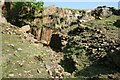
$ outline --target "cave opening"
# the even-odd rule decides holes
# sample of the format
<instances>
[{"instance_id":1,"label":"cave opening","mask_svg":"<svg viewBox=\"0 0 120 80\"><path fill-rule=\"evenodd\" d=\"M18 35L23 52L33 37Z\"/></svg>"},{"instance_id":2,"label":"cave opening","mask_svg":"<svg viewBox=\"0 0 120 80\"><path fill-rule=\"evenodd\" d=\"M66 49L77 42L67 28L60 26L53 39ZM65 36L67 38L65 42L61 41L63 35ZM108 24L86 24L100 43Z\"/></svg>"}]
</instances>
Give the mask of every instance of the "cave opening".
<instances>
[{"instance_id":1,"label":"cave opening","mask_svg":"<svg viewBox=\"0 0 120 80\"><path fill-rule=\"evenodd\" d=\"M57 52L63 51L62 50L62 45L61 38L59 34L52 34L51 41L50 40L50 45L51 49Z\"/></svg>"}]
</instances>

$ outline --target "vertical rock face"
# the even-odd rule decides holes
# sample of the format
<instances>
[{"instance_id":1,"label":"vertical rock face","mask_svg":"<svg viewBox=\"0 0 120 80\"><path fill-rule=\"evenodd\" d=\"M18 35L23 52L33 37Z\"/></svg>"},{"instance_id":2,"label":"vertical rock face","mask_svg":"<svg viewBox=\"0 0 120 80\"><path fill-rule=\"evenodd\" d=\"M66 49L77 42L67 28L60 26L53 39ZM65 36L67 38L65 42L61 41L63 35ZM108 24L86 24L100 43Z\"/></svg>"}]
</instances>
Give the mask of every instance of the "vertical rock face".
<instances>
[{"instance_id":1,"label":"vertical rock face","mask_svg":"<svg viewBox=\"0 0 120 80\"><path fill-rule=\"evenodd\" d=\"M50 44L50 40L52 35L52 29L48 28L44 28L41 30L43 30L41 34L40 40L43 41L44 44L44 40L46 45L46 42L48 46Z\"/></svg>"},{"instance_id":2,"label":"vertical rock face","mask_svg":"<svg viewBox=\"0 0 120 80\"><path fill-rule=\"evenodd\" d=\"M52 34L53 30L49 28L41 28L37 30L37 35L36 36L37 40L41 41L43 44L48 45L50 44Z\"/></svg>"}]
</instances>

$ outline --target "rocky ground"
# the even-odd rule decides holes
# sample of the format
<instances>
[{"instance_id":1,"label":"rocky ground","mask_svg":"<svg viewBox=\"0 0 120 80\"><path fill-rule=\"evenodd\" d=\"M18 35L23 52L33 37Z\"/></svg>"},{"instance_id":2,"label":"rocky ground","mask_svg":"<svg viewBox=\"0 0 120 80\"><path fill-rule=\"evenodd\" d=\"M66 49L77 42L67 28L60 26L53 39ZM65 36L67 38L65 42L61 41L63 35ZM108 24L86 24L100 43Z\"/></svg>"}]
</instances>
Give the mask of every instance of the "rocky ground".
<instances>
[{"instance_id":1,"label":"rocky ground","mask_svg":"<svg viewBox=\"0 0 120 80\"><path fill-rule=\"evenodd\" d=\"M86 26L82 27L76 27L70 31L68 35L70 35L68 42L66 46L63 51L64 52L64 56L67 56L69 60L69 57L72 57L73 61L77 62L76 63L76 65L75 65L77 69L73 70L73 73L75 70L75 76L80 77L84 76L85 77L95 77L95 76L99 77L103 77L103 75L106 79L108 75L112 75L116 73L118 71L119 73L119 67L117 67L118 63L119 65L118 61L116 66L116 61L119 59L117 58L115 59L115 55L119 56L119 47L120 49L119 43L120 45L119 40L120 40L118 36L119 34L119 29L112 25L109 25L105 23L113 24L115 20L120 18L117 16L112 16L110 17L105 19L92 21L83 23ZM109 68L108 66L109 64ZM67 68L69 68L68 66ZM115 61L115 64L114 62Z\"/></svg>"},{"instance_id":2,"label":"rocky ground","mask_svg":"<svg viewBox=\"0 0 120 80\"><path fill-rule=\"evenodd\" d=\"M41 24L41 18L36 17L33 21L29 21L23 20L24 23L27 24L20 28L19 27L21 26L11 23L7 22L3 16L1 16L2 21L1 21L0 25L2 28L1 35L2 33L2 60L3 62L1 66L2 66L3 70L2 69L2 74L4 78L88 78L95 79L104 78L111 79L116 78L114 79L119 79L120 72L119 67L120 69L120 64L119 60L120 54L120 41L119 34L120 22L119 10L115 10L115 9L103 6L104 7L99 7L93 10L76 10L59 8L54 6L49 6L44 12L45 16L42 20L45 20L44 21L41 26L40 24ZM46 33L43 38L44 42L40 41L35 37L39 37L39 30L42 27L46 28L42 32L47 31L46 27L51 29L47 32L51 34L51 37ZM46 38L47 36L50 43L51 44L49 44L45 42ZM49 31L53 31L54 32L50 33ZM54 10L52 11L50 13L50 10Z\"/></svg>"}]
</instances>

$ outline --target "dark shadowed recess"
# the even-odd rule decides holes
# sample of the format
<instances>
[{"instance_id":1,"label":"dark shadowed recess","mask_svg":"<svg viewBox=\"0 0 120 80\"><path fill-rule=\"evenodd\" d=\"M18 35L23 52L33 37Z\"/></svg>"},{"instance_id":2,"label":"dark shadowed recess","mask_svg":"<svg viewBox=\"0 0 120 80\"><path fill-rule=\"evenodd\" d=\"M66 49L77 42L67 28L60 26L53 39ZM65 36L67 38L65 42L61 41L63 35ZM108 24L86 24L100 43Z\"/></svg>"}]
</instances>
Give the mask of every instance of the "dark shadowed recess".
<instances>
[{"instance_id":1,"label":"dark shadowed recess","mask_svg":"<svg viewBox=\"0 0 120 80\"><path fill-rule=\"evenodd\" d=\"M50 40L50 45L51 49L57 52L58 52L62 50L61 47L62 47L61 40L61 36L60 38L59 34L52 34L51 41Z\"/></svg>"},{"instance_id":2,"label":"dark shadowed recess","mask_svg":"<svg viewBox=\"0 0 120 80\"><path fill-rule=\"evenodd\" d=\"M66 72L73 73L77 68L75 66L76 62L72 59L72 57L67 58L67 57L64 56L63 60L61 60L59 64L63 67Z\"/></svg>"},{"instance_id":3,"label":"dark shadowed recess","mask_svg":"<svg viewBox=\"0 0 120 80\"><path fill-rule=\"evenodd\" d=\"M114 23L114 27L115 26L119 28L120 28L120 20L118 20Z\"/></svg>"}]
</instances>

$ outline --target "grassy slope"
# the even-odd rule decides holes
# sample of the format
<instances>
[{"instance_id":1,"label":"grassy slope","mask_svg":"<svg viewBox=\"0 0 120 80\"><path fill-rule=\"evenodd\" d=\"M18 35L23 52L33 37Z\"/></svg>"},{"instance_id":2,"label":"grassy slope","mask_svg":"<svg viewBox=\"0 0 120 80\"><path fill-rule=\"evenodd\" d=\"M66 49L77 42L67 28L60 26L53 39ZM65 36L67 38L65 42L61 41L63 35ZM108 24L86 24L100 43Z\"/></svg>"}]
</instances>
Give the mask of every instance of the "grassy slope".
<instances>
[{"instance_id":1,"label":"grassy slope","mask_svg":"<svg viewBox=\"0 0 120 80\"><path fill-rule=\"evenodd\" d=\"M28 78L33 77L37 78L38 77L49 77L49 76L42 62L35 60L34 57L39 55L43 57L48 64L52 64L53 63L49 60L53 58L53 57L50 58L49 56L50 52L47 52L47 49L49 48L44 48L44 47L40 45L36 47L31 43L23 40L19 37L19 35L12 34L12 35L4 33L3 35L2 33L2 58L3 62L2 66L3 70L3 77L9 77L11 76L9 74L15 75L10 77L18 77L17 78L23 77ZM107 77L108 74L111 73L111 69L108 68L103 66L95 65L91 65L87 67L83 67L85 66L81 63L88 64L89 64L89 60L84 54L82 59L77 60L81 62L77 62L82 64L77 65L77 67L78 69L74 75L76 77L89 77L98 75L102 77ZM99 28L106 27L114 28L114 30L111 30L107 33L109 33L113 32L117 37L118 33L118 28L112 25L117 19L120 19L120 17L118 16L112 16L106 19L100 20L96 20L85 23L84 24L88 26ZM13 43L14 47L8 45ZM19 48L23 49L20 51L16 50ZM38 68L41 72L39 73L37 72ZM24 65L19 65L22 64Z\"/></svg>"},{"instance_id":2,"label":"grassy slope","mask_svg":"<svg viewBox=\"0 0 120 80\"><path fill-rule=\"evenodd\" d=\"M3 34L2 37L3 39L2 46L3 66L2 64L3 70L3 77L9 77L9 74L14 74L14 77L26 77L24 78L29 77L47 77L48 75L46 69L44 68L42 63L38 61L35 60L34 57L35 56L39 55L44 56L45 52L46 53L45 49L41 49L37 47L36 48L33 44L29 44L31 43L24 41L24 42L18 37L20 36L15 35ZM37 74L37 69L41 69L40 70L42 74L38 73ZM14 47L7 45L9 44L13 44L14 46ZM16 50L19 48L23 49L20 51ZM24 66L19 65L21 64Z\"/></svg>"},{"instance_id":3,"label":"grassy slope","mask_svg":"<svg viewBox=\"0 0 120 80\"><path fill-rule=\"evenodd\" d=\"M41 61L43 60L39 60L34 56L39 56L44 60L47 65L49 65L53 63L50 60L56 61L54 62L57 63L57 60L54 58L50 57L51 54L54 53L51 49L47 47L43 47L43 45L39 44L35 44L27 41L20 37L20 35L18 31L17 34L13 34L16 29L17 31L17 27L12 26L9 24L3 24L2 29L2 73L3 77L10 77L21 78L19 77L26 78L31 78L29 77L34 78L34 77L37 78L42 78L51 77L48 74L48 72L45 67L43 62ZM8 32L12 32L12 34L8 34ZM7 30L9 29L9 31L5 31ZM20 49L22 50L17 50Z\"/></svg>"},{"instance_id":4,"label":"grassy slope","mask_svg":"<svg viewBox=\"0 0 120 80\"><path fill-rule=\"evenodd\" d=\"M39 44L32 43L27 41L23 39L23 36L22 38L19 32L18 32L15 34L13 34L16 29L17 31L17 28L15 27L11 27L11 25L7 25L6 23L3 27L2 32L3 32L2 37L2 63L3 61L2 66L2 74L4 78L10 78L8 77L17 78L47 78L51 77L48 73L48 71L45 66L46 65L53 67L53 66L57 65L60 59L61 58L62 58L61 56L55 57L52 56L59 55L61 54L57 54L48 47L42 46L44 45L37 43ZM5 30L9 29L9 31L12 31L12 34L8 34L8 31Z\"/></svg>"}]
</instances>

